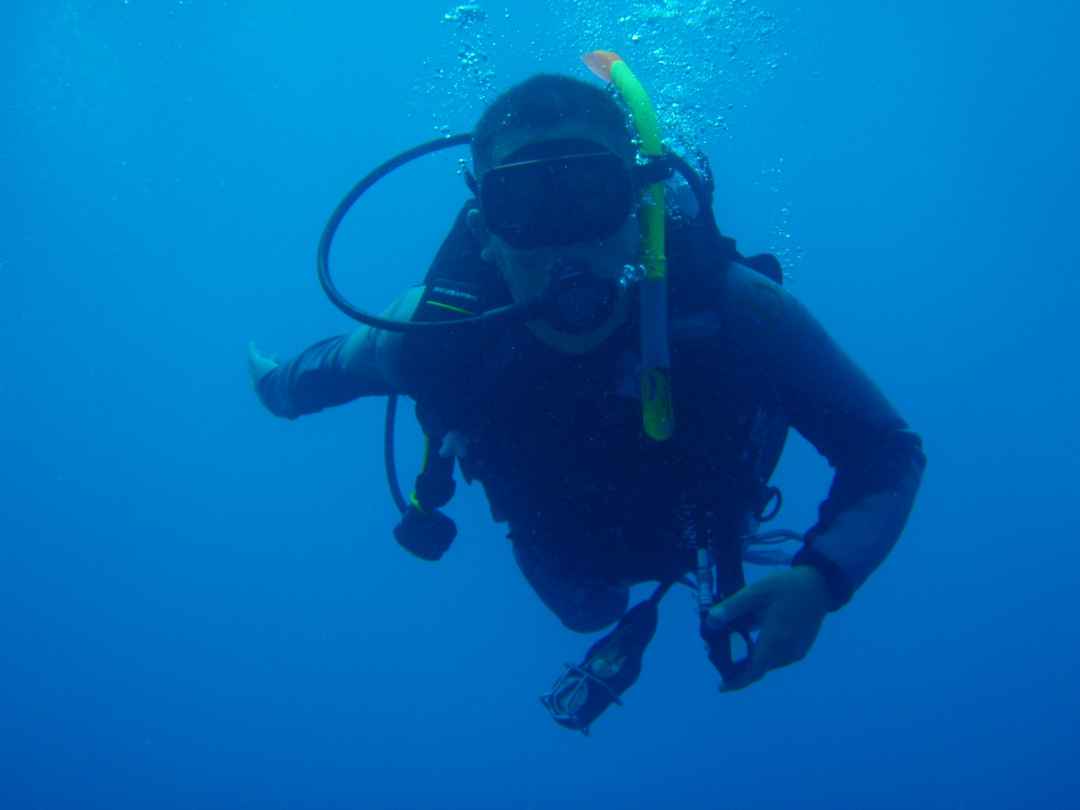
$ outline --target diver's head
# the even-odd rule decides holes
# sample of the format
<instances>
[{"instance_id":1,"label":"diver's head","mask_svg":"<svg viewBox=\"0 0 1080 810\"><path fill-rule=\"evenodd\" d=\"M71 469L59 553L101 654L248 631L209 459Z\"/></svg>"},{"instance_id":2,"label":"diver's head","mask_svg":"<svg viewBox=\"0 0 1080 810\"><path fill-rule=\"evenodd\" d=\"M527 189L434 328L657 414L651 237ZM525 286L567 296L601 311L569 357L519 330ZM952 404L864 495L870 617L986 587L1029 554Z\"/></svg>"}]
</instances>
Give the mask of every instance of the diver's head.
<instances>
[{"instance_id":1,"label":"diver's head","mask_svg":"<svg viewBox=\"0 0 1080 810\"><path fill-rule=\"evenodd\" d=\"M618 281L626 266L639 263L640 236L636 210L643 190L636 173L637 153L625 112L605 90L572 78L542 74L513 87L494 101L477 124L472 145L476 192L481 206L469 218L470 226L483 244L483 257L498 266L516 302L536 299L554 282L557 291L543 319L528 323L533 332L548 344L567 352L586 353L604 341L627 319L628 298Z\"/></svg>"}]
</instances>

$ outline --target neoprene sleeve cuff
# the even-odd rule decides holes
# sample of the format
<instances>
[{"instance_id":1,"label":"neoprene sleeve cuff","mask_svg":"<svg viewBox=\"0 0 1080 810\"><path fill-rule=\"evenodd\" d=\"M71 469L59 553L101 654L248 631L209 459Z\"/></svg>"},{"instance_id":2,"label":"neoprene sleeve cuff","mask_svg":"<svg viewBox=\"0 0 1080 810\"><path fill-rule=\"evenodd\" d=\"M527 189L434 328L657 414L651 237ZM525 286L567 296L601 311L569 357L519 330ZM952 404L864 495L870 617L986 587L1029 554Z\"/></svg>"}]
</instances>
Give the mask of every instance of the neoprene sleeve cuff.
<instances>
[{"instance_id":1,"label":"neoprene sleeve cuff","mask_svg":"<svg viewBox=\"0 0 1080 810\"><path fill-rule=\"evenodd\" d=\"M824 525L817 527L809 533L807 546L796 555L793 564L811 565L824 575L835 600L834 610L844 605L888 555L900 536L912 507L925 464L925 458L919 446L912 443L909 456L892 467L894 478L885 489L864 496L832 516Z\"/></svg>"},{"instance_id":2,"label":"neoprene sleeve cuff","mask_svg":"<svg viewBox=\"0 0 1080 810\"><path fill-rule=\"evenodd\" d=\"M844 606L853 596L855 588L840 566L822 554L809 547L804 547L795 557L792 561L792 566L809 566L818 571L824 577L830 596L829 611L833 612Z\"/></svg>"}]
</instances>

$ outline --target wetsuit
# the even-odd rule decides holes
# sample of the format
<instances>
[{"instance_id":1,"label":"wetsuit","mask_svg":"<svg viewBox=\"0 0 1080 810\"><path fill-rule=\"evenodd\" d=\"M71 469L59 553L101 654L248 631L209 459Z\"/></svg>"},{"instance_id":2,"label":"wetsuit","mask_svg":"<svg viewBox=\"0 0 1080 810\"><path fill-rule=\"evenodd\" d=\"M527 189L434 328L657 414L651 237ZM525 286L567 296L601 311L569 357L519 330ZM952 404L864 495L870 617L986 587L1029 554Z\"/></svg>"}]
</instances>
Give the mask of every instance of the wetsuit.
<instances>
[{"instance_id":1,"label":"wetsuit","mask_svg":"<svg viewBox=\"0 0 1080 810\"><path fill-rule=\"evenodd\" d=\"M703 306L681 316L673 301L671 332L676 433L669 442L657 443L643 437L638 393L636 324L630 323L594 352L583 356L561 354L539 343L523 325L511 325L460 341L440 332L407 337L368 329L322 341L265 376L258 385L259 397L273 413L290 419L363 396L398 392L414 397L427 435L452 436L465 477L483 483L495 520L508 522L516 560L536 592L569 628L584 631L598 630L622 616L631 583L671 578L690 569L692 552L679 532L686 508L707 516L733 539L745 528L746 514L760 508L762 478L750 449L756 439L793 427L826 456L836 475L795 563L815 566L826 578L836 608L844 604L894 547L910 511L925 463L921 443L866 375L842 352L805 308L780 286L738 263L717 271ZM428 288L411 288L387 313L390 317L427 319Z\"/></svg>"}]
</instances>

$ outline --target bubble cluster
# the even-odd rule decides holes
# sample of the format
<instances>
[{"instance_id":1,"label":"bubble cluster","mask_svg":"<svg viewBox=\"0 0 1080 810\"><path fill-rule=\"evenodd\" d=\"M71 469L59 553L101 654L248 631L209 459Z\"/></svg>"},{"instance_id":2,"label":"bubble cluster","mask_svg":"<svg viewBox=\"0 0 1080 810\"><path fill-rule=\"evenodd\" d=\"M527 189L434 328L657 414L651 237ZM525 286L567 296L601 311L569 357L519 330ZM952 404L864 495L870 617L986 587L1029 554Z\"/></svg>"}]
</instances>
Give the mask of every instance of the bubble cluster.
<instances>
[{"instance_id":1,"label":"bubble cluster","mask_svg":"<svg viewBox=\"0 0 1080 810\"><path fill-rule=\"evenodd\" d=\"M800 267L803 260L803 247L795 241L792 230L792 211L790 203L782 203L774 213L769 242L766 248L780 260L787 276ZM784 193L786 180L783 156L779 157L774 165L762 169L759 181L770 195L779 196Z\"/></svg>"},{"instance_id":2,"label":"bubble cluster","mask_svg":"<svg viewBox=\"0 0 1080 810\"><path fill-rule=\"evenodd\" d=\"M526 23L527 31L513 24L505 6L476 1L452 6L441 17L446 46L429 57L415 96L418 108L431 117L435 130L444 136L470 127L487 104L521 71L520 54L529 53L529 71L549 71L586 77L579 56L595 49L614 49L626 58L653 97L666 144L695 163L721 139L732 137L741 112L784 65L788 55L783 49L784 20L763 5L767 0L549 0L543 20ZM783 204L773 237L775 248L787 264L799 262L792 245L789 205ZM773 194L783 195L779 185Z\"/></svg>"},{"instance_id":3,"label":"bubble cluster","mask_svg":"<svg viewBox=\"0 0 1080 810\"><path fill-rule=\"evenodd\" d=\"M453 8L443 16L443 23L452 26L457 47L457 65L462 78L476 92L479 100L486 100L494 91L495 72L491 68L489 64L490 59L487 50L487 42L490 38L487 12L477 3L467 3Z\"/></svg>"},{"instance_id":4,"label":"bubble cluster","mask_svg":"<svg viewBox=\"0 0 1080 810\"><path fill-rule=\"evenodd\" d=\"M480 3L472 2L454 6L444 13L441 22L448 34L447 43L453 55L437 54L424 60L424 80L415 90L427 113L432 117L434 129L441 134L450 136L456 127L452 124L470 115L470 122L496 94L496 72L492 65L491 55L496 49L500 36L494 32L490 15ZM466 124L463 120L456 128Z\"/></svg>"},{"instance_id":5,"label":"bubble cluster","mask_svg":"<svg viewBox=\"0 0 1080 810\"><path fill-rule=\"evenodd\" d=\"M747 0L634 0L616 5L605 0L554 0L555 16L564 22L558 38L584 52L600 47L619 51L648 84L669 143L680 151L689 151L692 146L704 147L729 130L732 114L780 69L786 55L779 44L782 22L775 14Z\"/></svg>"},{"instance_id":6,"label":"bubble cluster","mask_svg":"<svg viewBox=\"0 0 1080 810\"><path fill-rule=\"evenodd\" d=\"M560 48L563 61L568 53L584 53L598 48L615 50L622 55L645 84L655 104L666 144L699 166L698 154L709 151L719 140L733 137L740 115L784 65L789 55L783 50L784 19L753 0L629 0L617 5L606 0L552 0L553 17L562 21L559 31L549 39ZM785 200L783 159L779 158L776 164L764 170L761 177L777 204L769 247L789 270L801 264L802 252L792 235L792 207Z\"/></svg>"},{"instance_id":7,"label":"bubble cluster","mask_svg":"<svg viewBox=\"0 0 1080 810\"><path fill-rule=\"evenodd\" d=\"M468 107L472 117L501 89L492 56L511 40L518 46L509 50L520 54L520 41L527 39L538 69L574 72L578 55L599 48L618 50L648 84L670 144L685 153L693 144L703 148L728 132L733 116L783 65L786 55L781 46L782 21L776 14L750 0L630 0L616 3L609 0L549 0L544 31L509 31L509 11L492 15L484 3L472 2L452 6L442 17L453 58L441 55L428 60L428 84L420 90L444 120Z\"/></svg>"}]
</instances>

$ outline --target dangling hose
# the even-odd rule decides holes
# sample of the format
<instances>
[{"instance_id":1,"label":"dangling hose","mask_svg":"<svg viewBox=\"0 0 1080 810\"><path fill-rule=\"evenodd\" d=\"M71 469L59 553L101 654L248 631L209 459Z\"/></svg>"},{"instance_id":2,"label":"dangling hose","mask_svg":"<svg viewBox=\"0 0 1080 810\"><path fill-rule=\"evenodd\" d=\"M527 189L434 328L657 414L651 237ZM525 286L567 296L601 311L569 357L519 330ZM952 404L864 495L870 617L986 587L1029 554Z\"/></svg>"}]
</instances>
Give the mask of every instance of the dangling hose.
<instances>
[{"instance_id":1,"label":"dangling hose","mask_svg":"<svg viewBox=\"0 0 1080 810\"><path fill-rule=\"evenodd\" d=\"M404 514L409 508L401 490L397 474L394 447L394 436L398 395L392 394L387 397L384 436L384 462L388 483L394 502L400 513Z\"/></svg>"},{"instance_id":2,"label":"dangling hose","mask_svg":"<svg viewBox=\"0 0 1080 810\"><path fill-rule=\"evenodd\" d=\"M330 301L347 316L370 327L395 332L405 332L447 328L446 321L401 321L379 317L354 307L338 289L330 272L329 261L330 250L338 229L345 216L361 196L388 174L419 157L449 148L470 144L472 134L461 134L427 142L404 152L382 163L356 184L333 211L324 228L317 248L317 270L319 282ZM487 323L504 318L524 318L537 306L535 301L491 309L479 316L457 319L453 322L454 326L476 323Z\"/></svg>"}]
</instances>

